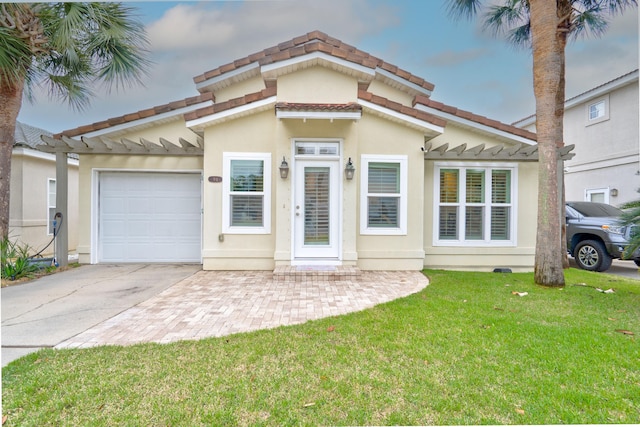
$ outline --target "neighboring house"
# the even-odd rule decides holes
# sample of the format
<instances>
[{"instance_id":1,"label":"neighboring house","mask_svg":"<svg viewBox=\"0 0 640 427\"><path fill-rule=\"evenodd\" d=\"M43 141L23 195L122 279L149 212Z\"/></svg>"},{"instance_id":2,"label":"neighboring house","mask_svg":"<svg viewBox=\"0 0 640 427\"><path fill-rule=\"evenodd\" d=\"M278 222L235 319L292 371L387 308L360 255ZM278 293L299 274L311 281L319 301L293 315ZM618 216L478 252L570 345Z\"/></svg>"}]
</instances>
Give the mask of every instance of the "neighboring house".
<instances>
[{"instance_id":1,"label":"neighboring house","mask_svg":"<svg viewBox=\"0 0 640 427\"><path fill-rule=\"evenodd\" d=\"M534 264L537 187L537 149L534 133L432 101L433 84L320 32L312 32L201 74L194 79L198 96L73 129L47 139L49 151L80 153L80 261L86 263L140 262L201 262L205 270L273 269L279 266L319 264L353 266L366 270L417 270L427 267L489 270L499 266L528 271Z\"/></svg>"},{"instance_id":2,"label":"neighboring house","mask_svg":"<svg viewBox=\"0 0 640 427\"><path fill-rule=\"evenodd\" d=\"M40 135L51 136L50 132L23 123L17 122L16 126L14 147L12 151L12 159L10 185L10 211L9 236L12 241L29 246L31 255L43 250L42 255L50 255L54 253L54 243L44 249L53 240L53 220L56 213L56 159L54 155L38 151L38 146L44 144ZM78 175L79 165L77 156L68 159L69 189L69 218L65 218L69 227L69 248L75 250L77 243L78 202Z\"/></svg>"},{"instance_id":3,"label":"neighboring house","mask_svg":"<svg viewBox=\"0 0 640 427\"><path fill-rule=\"evenodd\" d=\"M564 144L575 144L575 157L565 163L565 172L566 200L581 200L602 202L618 206L627 202L640 199L640 150L639 141L640 125L638 69L569 99L565 103L564 130ZM535 115L522 120L514 125L535 131Z\"/></svg>"}]
</instances>

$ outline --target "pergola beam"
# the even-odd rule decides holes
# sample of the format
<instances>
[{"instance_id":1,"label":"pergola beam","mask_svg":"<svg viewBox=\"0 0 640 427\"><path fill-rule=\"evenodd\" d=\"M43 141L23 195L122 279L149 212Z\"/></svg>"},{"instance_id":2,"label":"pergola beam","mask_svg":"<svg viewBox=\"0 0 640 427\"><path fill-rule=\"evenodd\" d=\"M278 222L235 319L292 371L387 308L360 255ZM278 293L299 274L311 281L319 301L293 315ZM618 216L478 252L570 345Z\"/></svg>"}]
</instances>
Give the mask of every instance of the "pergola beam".
<instances>
[{"instance_id":1,"label":"pergola beam","mask_svg":"<svg viewBox=\"0 0 640 427\"><path fill-rule=\"evenodd\" d=\"M508 148L504 145L497 145L487 149L483 143L468 149L465 143L449 149L449 144L445 143L435 148L431 141L424 145L424 156L425 160L465 160L469 161L474 160L509 161L523 161L527 162L538 161L538 146L519 144ZM558 148L558 156L559 160L569 160L575 156L571 151L575 148L574 144Z\"/></svg>"}]
</instances>

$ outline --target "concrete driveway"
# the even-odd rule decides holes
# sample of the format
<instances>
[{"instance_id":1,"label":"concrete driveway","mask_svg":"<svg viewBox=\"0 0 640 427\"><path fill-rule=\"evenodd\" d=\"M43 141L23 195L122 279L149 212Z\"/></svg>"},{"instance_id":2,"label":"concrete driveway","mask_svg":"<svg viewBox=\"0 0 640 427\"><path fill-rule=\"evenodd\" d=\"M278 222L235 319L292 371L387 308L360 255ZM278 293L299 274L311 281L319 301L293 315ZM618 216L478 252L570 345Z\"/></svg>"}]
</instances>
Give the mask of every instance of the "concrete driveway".
<instances>
[{"instance_id":1,"label":"concrete driveway","mask_svg":"<svg viewBox=\"0 0 640 427\"><path fill-rule=\"evenodd\" d=\"M2 366L6 366L11 361L42 348L50 348L154 296L173 285L201 270L201 265L190 264L184 265L156 265L124 264L122 265L87 265L41 278L24 284L2 288L1 292L2 320L1 332L2 354Z\"/></svg>"}]
</instances>

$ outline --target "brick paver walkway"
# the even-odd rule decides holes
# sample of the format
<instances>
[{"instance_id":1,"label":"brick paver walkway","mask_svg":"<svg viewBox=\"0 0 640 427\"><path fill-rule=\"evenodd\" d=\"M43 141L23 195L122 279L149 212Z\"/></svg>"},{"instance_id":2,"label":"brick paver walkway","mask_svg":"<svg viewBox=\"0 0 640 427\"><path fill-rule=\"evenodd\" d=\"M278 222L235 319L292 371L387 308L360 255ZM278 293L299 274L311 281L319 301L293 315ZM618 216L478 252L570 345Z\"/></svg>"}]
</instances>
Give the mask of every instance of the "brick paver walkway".
<instances>
[{"instance_id":1,"label":"brick paver walkway","mask_svg":"<svg viewBox=\"0 0 640 427\"><path fill-rule=\"evenodd\" d=\"M55 348L83 348L102 345L128 345L144 342L167 343L182 340L199 339L305 322L311 320L353 312L417 292L428 285L428 280L421 272L362 272L355 276L348 275L336 280L326 276L316 276L280 277L271 272L263 271L200 271L152 298L60 344Z\"/></svg>"}]
</instances>

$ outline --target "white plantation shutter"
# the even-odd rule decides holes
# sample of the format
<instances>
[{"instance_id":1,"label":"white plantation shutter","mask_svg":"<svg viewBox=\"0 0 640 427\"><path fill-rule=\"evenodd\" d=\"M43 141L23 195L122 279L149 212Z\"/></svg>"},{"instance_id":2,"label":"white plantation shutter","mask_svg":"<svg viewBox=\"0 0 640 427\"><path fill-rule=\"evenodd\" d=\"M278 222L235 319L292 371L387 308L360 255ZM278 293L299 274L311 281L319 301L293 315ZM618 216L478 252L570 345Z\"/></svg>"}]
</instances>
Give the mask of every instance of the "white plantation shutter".
<instances>
[{"instance_id":1,"label":"white plantation shutter","mask_svg":"<svg viewBox=\"0 0 640 427\"><path fill-rule=\"evenodd\" d=\"M307 167L304 171L305 186L304 187L304 203L305 209L304 216L304 241L305 245L325 245L330 244L330 171L328 167Z\"/></svg>"},{"instance_id":2,"label":"white plantation shutter","mask_svg":"<svg viewBox=\"0 0 640 427\"><path fill-rule=\"evenodd\" d=\"M231 160L230 193L230 210L231 226L263 226L263 198L264 162L261 160Z\"/></svg>"},{"instance_id":3,"label":"white plantation shutter","mask_svg":"<svg viewBox=\"0 0 640 427\"><path fill-rule=\"evenodd\" d=\"M224 152L223 157L223 173L222 228L223 232L233 234L270 234L271 213L270 211L271 203L270 189L271 185L271 153L264 153Z\"/></svg>"},{"instance_id":4,"label":"white plantation shutter","mask_svg":"<svg viewBox=\"0 0 640 427\"><path fill-rule=\"evenodd\" d=\"M491 240L510 240L510 227L511 207L506 205L511 204L511 171L507 170L492 170L492 183L491 196L492 200L491 215Z\"/></svg>"},{"instance_id":5,"label":"white plantation shutter","mask_svg":"<svg viewBox=\"0 0 640 427\"><path fill-rule=\"evenodd\" d=\"M368 227L399 227L400 178L400 164L396 163L390 163L372 162L368 164L368 206L369 210L368 221Z\"/></svg>"},{"instance_id":6,"label":"white plantation shutter","mask_svg":"<svg viewBox=\"0 0 640 427\"><path fill-rule=\"evenodd\" d=\"M480 167L476 166L467 168L463 166L455 168L448 165L441 168L436 168L437 178L438 201L435 212L437 240L444 245L454 245L478 242L483 242L487 243L512 240L513 217L512 192L512 181L515 168L507 169L493 169L489 167Z\"/></svg>"},{"instance_id":7,"label":"white plantation shutter","mask_svg":"<svg viewBox=\"0 0 640 427\"><path fill-rule=\"evenodd\" d=\"M484 178L485 174L483 170L466 170L466 203L484 203Z\"/></svg>"}]
</instances>

